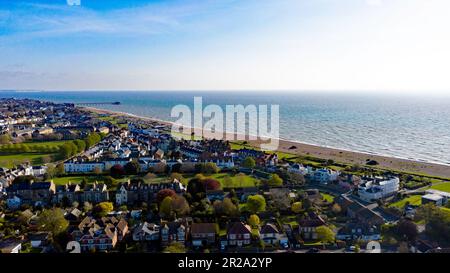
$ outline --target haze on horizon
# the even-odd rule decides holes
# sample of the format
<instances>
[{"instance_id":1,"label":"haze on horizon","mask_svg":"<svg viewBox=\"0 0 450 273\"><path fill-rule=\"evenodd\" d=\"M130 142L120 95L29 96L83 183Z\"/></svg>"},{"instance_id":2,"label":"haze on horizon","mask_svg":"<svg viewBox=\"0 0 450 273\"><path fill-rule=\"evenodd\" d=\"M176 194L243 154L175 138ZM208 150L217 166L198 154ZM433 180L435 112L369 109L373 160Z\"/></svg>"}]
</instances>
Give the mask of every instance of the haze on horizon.
<instances>
[{"instance_id":1,"label":"haze on horizon","mask_svg":"<svg viewBox=\"0 0 450 273\"><path fill-rule=\"evenodd\" d=\"M431 91L450 94L450 78L447 73L450 60L450 37L448 29L450 25L450 0L284 0L208 0L204 1L184 0L161 1L139 0L81 0L81 6L68 6L65 0L18 0L0 2L0 89L65 90L329 90L364 90L368 91L393 90L399 93L416 93L427 94Z\"/></svg>"}]
</instances>

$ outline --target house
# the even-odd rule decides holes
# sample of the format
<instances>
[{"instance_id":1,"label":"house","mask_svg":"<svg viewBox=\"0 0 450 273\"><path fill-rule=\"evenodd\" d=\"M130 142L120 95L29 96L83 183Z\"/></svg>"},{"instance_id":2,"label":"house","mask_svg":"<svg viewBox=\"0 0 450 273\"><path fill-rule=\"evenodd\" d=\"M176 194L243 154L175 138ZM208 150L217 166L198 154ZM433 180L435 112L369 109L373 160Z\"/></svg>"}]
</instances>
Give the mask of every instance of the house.
<instances>
[{"instance_id":1,"label":"house","mask_svg":"<svg viewBox=\"0 0 450 273\"><path fill-rule=\"evenodd\" d=\"M90 173L94 171L94 170L98 170L101 172L105 171L106 169L105 163L103 162L88 161L84 162L75 162L69 161L71 162L65 162L64 165L64 169L66 173Z\"/></svg>"},{"instance_id":2,"label":"house","mask_svg":"<svg viewBox=\"0 0 450 273\"><path fill-rule=\"evenodd\" d=\"M53 202L57 204L59 204L64 201L68 203L68 204L72 204L74 201L78 201L78 198L77 193L79 193L81 189L80 188L79 184L72 184L69 182L68 184L64 185L57 186L55 194L53 198Z\"/></svg>"},{"instance_id":3,"label":"house","mask_svg":"<svg viewBox=\"0 0 450 273\"><path fill-rule=\"evenodd\" d=\"M336 239L341 240L358 240L366 242L372 241L376 241L381 240L381 232L378 226L371 226L366 224L358 223L350 223L339 229L336 235Z\"/></svg>"},{"instance_id":4,"label":"house","mask_svg":"<svg viewBox=\"0 0 450 273\"><path fill-rule=\"evenodd\" d=\"M71 223L76 223L80 222L82 214L82 211L77 208L73 208L66 212L64 216L66 220L67 220Z\"/></svg>"},{"instance_id":5,"label":"house","mask_svg":"<svg viewBox=\"0 0 450 273\"><path fill-rule=\"evenodd\" d=\"M260 239L264 241L265 243L273 245L278 245L276 244L283 245L287 245L288 243L288 239L286 235L279 230L275 224L271 223L267 223L261 227L260 234Z\"/></svg>"},{"instance_id":6,"label":"house","mask_svg":"<svg viewBox=\"0 0 450 273\"><path fill-rule=\"evenodd\" d=\"M193 223L190 229L192 244L195 248L196 247L211 245L215 244L216 240L217 228L217 224L213 223Z\"/></svg>"},{"instance_id":7,"label":"house","mask_svg":"<svg viewBox=\"0 0 450 273\"><path fill-rule=\"evenodd\" d=\"M12 210L16 210L19 209L22 204L22 199L16 195L8 197L7 201L6 199L7 207Z\"/></svg>"},{"instance_id":8,"label":"house","mask_svg":"<svg viewBox=\"0 0 450 273\"><path fill-rule=\"evenodd\" d=\"M154 158L158 160L162 160L164 157L164 151L160 149L158 149L154 154Z\"/></svg>"},{"instance_id":9,"label":"house","mask_svg":"<svg viewBox=\"0 0 450 273\"><path fill-rule=\"evenodd\" d=\"M206 193L206 197L211 203L217 200L223 201L225 194L223 190L207 190Z\"/></svg>"},{"instance_id":10,"label":"house","mask_svg":"<svg viewBox=\"0 0 450 273\"><path fill-rule=\"evenodd\" d=\"M20 252L22 248L22 244L20 241L13 239L7 239L5 240L0 240L0 253L20 253Z\"/></svg>"},{"instance_id":11,"label":"house","mask_svg":"<svg viewBox=\"0 0 450 273\"><path fill-rule=\"evenodd\" d=\"M392 177L384 178L374 177L376 178L363 179L358 188L358 194L361 199L368 201L380 200L380 199L395 195L399 191L400 185L400 181L398 177Z\"/></svg>"},{"instance_id":12,"label":"house","mask_svg":"<svg viewBox=\"0 0 450 273\"><path fill-rule=\"evenodd\" d=\"M29 238L32 247L35 248L41 248L47 245L50 241L51 237L51 233L49 232L36 232L34 233L30 233L28 236L28 240Z\"/></svg>"},{"instance_id":13,"label":"house","mask_svg":"<svg viewBox=\"0 0 450 273\"><path fill-rule=\"evenodd\" d=\"M323 168L324 169L319 169L314 171L312 174L312 180L316 182L318 182L322 184L327 184L330 182L336 181L337 180L340 173L337 171L332 170Z\"/></svg>"},{"instance_id":14,"label":"house","mask_svg":"<svg viewBox=\"0 0 450 273\"><path fill-rule=\"evenodd\" d=\"M33 166L32 169L32 175L36 177L44 175L47 171L47 166Z\"/></svg>"},{"instance_id":15,"label":"house","mask_svg":"<svg viewBox=\"0 0 450 273\"><path fill-rule=\"evenodd\" d=\"M87 184L85 187L83 191L79 192L79 201L84 203L85 202L98 203L102 202L109 201L109 192L108 192L106 184L95 181L93 184Z\"/></svg>"},{"instance_id":16,"label":"house","mask_svg":"<svg viewBox=\"0 0 450 273\"><path fill-rule=\"evenodd\" d=\"M141 223L134 229L132 237L134 241L158 241L160 238L160 226L156 224L144 222L145 223Z\"/></svg>"},{"instance_id":17,"label":"house","mask_svg":"<svg viewBox=\"0 0 450 273\"><path fill-rule=\"evenodd\" d=\"M173 242L178 242L182 244L185 244L187 232L188 224L184 221L174 221L172 222L163 222L161 225L161 241L162 245L167 245Z\"/></svg>"},{"instance_id":18,"label":"house","mask_svg":"<svg viewBox=\"0 0 450 273\"><path fill-rule=\"evenodd\" d=\"M352 202L347 208L347 216L348 216L360 222L361 223L369 225L381 225L385 222L383 218L377 213L363 205L357 202Z\"/></svg>"},{"instance_id":19,"label":"house","mask_svg":"<svg viewBox=\"0 0 450 273\"><path fill-rule=\"evenodd\" d=\"M305 167L301 164L296 164L298 163L291 165L290 165L287 170L290 173L294 173L303 175L307 175L308 174L312 171L310 167Z\"/></svg>"},{"instance_id":20,"label":"house","mask_svg":"<svg viewBox=\"0 0 450 273\"><path fill-rule=\"evenodd\" d=\"M300 220L298 230L299 228L299 233L304 240L317 240L318 238L316 231L317 228L326 224L324 220L318 215L314 213L309 213L308 216Z\"/></svg>"},{"instance_id":21,"label":"house","mask_svg":"<svg viewBox=\"0 0 450 273\"><path fill-rule=\"evenodd\" d=\"M93 251L105 251L112 250L118 242L123 239L128 231L128 223L123 219L118 220L116 217L103 217L100 219L95 219L91 217L85 217L80 223L71 233L72 239L80 243L81 250L82 252Z\"/></svg>"},{"instance_id":22,"label":"house","mask_svg":"<svg viewBox=\"0 0 450 273\"><path fill-rule=\"evenodd\" d=\"M430 189L426 191L427 194L423 196L422 197L422 204L431 203L435 204L437 206L445 206L450 198L450 193L432 189Z\"/></svg>"},{"instance_id":23,"label":"house","mask_svg":"<svg viewBox=\"0 0 450 273\"><path fill-rule=\"evenodd\" d=\"M234 222L229 224L227 231L227 235L228 245L231 246L237 246L242 247L240 246L250 245L251 241L251 227L241 222Z\"/></svg>"},{"instance_id":24,"label":"house","mask_svg":"<svg viewBox=\"0 0 450 273\"><path fill-rule=\"evenodd\" d=\"M8 196L19 196L22 201L22 203L26 203L34 205L45 205L50 203L52 197L55 192L55 184L52 182L37 182L32 181L28 182L24 182L18 183L13 184L6 189Z\"/></svg>"}]
</instances>

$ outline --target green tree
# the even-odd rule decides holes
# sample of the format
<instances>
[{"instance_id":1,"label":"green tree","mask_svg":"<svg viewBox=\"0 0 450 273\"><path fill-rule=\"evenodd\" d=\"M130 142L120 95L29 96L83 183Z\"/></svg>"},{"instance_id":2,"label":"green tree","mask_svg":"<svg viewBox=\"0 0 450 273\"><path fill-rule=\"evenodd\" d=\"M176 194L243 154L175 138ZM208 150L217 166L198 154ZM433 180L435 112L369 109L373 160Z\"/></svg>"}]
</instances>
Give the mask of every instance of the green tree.
<instances>
[{"instance_id":1,"label":"green tree","mask_svg":"<svg viewBox=\"0 0 450 273\"><path fill-rule=\"evenodd\" d=\"M94 214L98 217L102 217L106 216L109 212L113 211L114 208L112 203L110 202L102 202L98 204L94 207Z\"/></svg>"},{"instance_id":2,"label":"green tree","mask_svg":"<svg viewBox=\"0 0 450 273\"><path fill-rule=\"evenodd\" d=\"M166 196L162 201L159 208L159 212L161 217L170 217L172 213L172 200L173 200L170 196Z\"/></svg>"},{"instance_id":3,"label":"green tree","mask_svg":"<svg viewBox=\"0 0 450 273\"><path fill-rule=\"evenodd\" d=\"M126 173L126 174L131 175L135 175L139 173L140 171L140 166L138 162L136 161L132 161L125 164L124 169Z\"/></svg>"},{"instance_id":4,"label":"green tree","mask_svg":"<svg viewBox=\"0 0 450 273\"><path fill-rule=\"evenodd\" d=\"M243 167L247 168L251 168L251 169L255 167L256 166L256 162L255 162L254 158L250 157L246 157L242 164Z\"/></svg>"},{"instance_id":5,"label":"green tree","mask_svg":"<svg viewBox=\"0 0 450 273\"><path fill-rule=\"evenodd\" d=\"M302 203L300 202L296 202L292 204L291 209L294 213L300 213L302 210Z\"/></svg>"},{"instance_id":6,"label":"green tree","mask_svg":"<svg viewBox=\"0 0 450 273\"><path fill-rule=\"evenodd\" d=\"M268 181L268 185L274 187L278 187L283 185L283 180L276 174L272 174L269 180Z\"/></svg>"},{"instance_id":7,"label":"green tree","mask_svg":"<svg viewBox=\"0 0 450 273\"><path fill-rule=\"evenodd\" d=\"M85 141L78 139L73 141L74 143L77 147L77 151L80 152L85 151L86 149L86 145Z\"/></svg>"},{"instance_id":8,"label":"green tree","mask_svg":"<svg viewBox=\"0 0 450 273\"><path fill-rule=\"evenodd\" d=\"M182 243L178 242L171 242L164 250L164 252L169 253L185 253L186 251L185 247Z\"/></svg>"},{"instance_id":9,"label":"green tree","mask_svg":"<svg viewBox=\"0 0 450 273\"><path fill-rule=\"evenodd\" d=\"M63 211L58 208L54 208L52 209L43 210L41 214L38 217L37 226L40 231L44 231L51 232L54 237L57 236L68 229L69 223L64 217Z\"/></svg>"},{"instance_id":10,"label":"green tree","mask_svg":"<svg viewBox=\"0 0 450 273\"><path fill-rule=\"evenodd\" d=\"M201 166L202 173L209 174L214 174L219 172L220 171L219 167L217 167L216 163L210 162L209 162L202 164L202 168Z\"/></svg>"},{"instance_id":11,"label":"green tree","mask_svg":"<svg viewBox=\"0 0 450 273\"><path fill-rule=\"evenodd\" d=\"M63 163L58 163L60 164L57 164L55 169L55 173L57 176L61 176L61 175L65 174L65 170L64 165Z\"/></svg>"},{"instance_id":12,"label":"green tree","mask_svg":"<svg viewBox=\"0 0 450 273\"><path fill-rule=\"evenodd\" d=\"M325 244L332 243L335 241L335 234L331 229L326 226L320 226L316 228L316 231L318 239L325 245Z\"/></svg>"},{"instance_id":13,"label":"green tree","mask_svg":"<svg viewBox=\"0 0 450 273\"><path fill-rule=\"evenodd\" d=\"M249 211L253 213L257 213L263 211L265 211L266 205L266 201L264 197L260 195L251 195L253 196L249 196L247 200L246 206Z\"/></svg>"},{"instance_id":14,"label":"green tree","mask_svg":"<svg viewBox=\"0 0 450 273\"><path fill-rule=\"evenodd\" d=\"M248 219L248 221L249 225L253 228L255 228L259 227L260 223L260 219L256 214L252 214Z\"/></svg>"}]
</instances>

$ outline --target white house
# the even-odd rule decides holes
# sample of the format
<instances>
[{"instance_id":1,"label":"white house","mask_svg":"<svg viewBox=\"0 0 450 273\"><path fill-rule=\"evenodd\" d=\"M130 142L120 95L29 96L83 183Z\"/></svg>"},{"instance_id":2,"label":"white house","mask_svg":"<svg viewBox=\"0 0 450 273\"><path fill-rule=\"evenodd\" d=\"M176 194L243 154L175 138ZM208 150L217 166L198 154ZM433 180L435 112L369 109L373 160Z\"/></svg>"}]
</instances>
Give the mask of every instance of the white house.
<instances>
[{"instance_id":1,"label":"white house","mask_svg":"<svg viewBox=\"0 0 450 273\"><path fill-rule=\"evenodd\" d=\"M304 175L308 174L313 171L312 170L311 167L305 167L301 164L293 164L288 167L288 172L293 173L301 174Z\"/></svg>"},{"instance_id":2,"label":"white house","mask_svg":"<svg viewBox=\"0 0 450 273\"><path fill-rule=\"evenodd\" d=\"M313 180L322 184L327 184L330 182L335 181L337 180L340 173L340 172L328 169L318 169L313 172L312 177Z\"/></svg>"},{"instance_id":3,"label":"white house","mask_svg":"<svg viewBox=\"0 0 450 273\"><path fill-rule=\"evenodd\" d=\"M390 177L388 178L372 178L369 180L364 181L359 185L358 190L358 194L360 198L366 201L370 201L377 200L387 197L391 196L398 192L399 190L400 181L398 177Z\"/></svg>"},{"instance_id":4,"label":"white house","mask_svg":"<svg viewBox=\"0 0 450 273\"><path fill-rule=\"evenodd\" d=\"M33 176L40 176L44 175L47 171L47 166L33 166L32 168Z\"/></svg>"},{"instance_id":5,"label":"white house","mask_svg":"<svg viewBox=\"0 0 450 273\"><path fill-rule=\"evenodd\" d=\"M445 192L431 189L426 191L427 194L423 196L422 197L422 204L431 203L435 204L437 206L443 206L447 204L449 199L450 199L450 193Z\"/></svg>"},{"instance_id":6,"label":"white house","mask_svg":"<svg viewBox=\"0 0 450 273\"><path fill-rule=\"evenodd\" d=\"M92 172L97 168L102 172L106 169L105 167L105 163L103 162L68 162L64 163L64 168L66 173L85 173Z\"/></svg>"}]
</instances>

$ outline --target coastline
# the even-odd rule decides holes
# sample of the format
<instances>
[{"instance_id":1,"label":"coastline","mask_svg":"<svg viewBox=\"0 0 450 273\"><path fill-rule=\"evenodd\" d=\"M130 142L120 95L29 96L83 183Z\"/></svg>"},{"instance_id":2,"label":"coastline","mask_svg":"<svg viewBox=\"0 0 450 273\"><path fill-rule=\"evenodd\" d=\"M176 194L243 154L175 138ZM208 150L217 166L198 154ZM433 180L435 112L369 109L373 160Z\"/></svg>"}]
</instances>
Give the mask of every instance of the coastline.
<instances>
[{"instance_id":1,"label":"coastline","mask_svg":"<svg viewBox=\"0 0 450 273\"><path fill-rule=\"evenodd\" d=\"M423 161L377 154L354 151L329 147L320 146L301 142L283 139L280 138L277 151L290 154L297 156L309 156L326 160L330 159L336 162L347 164L357 164L364 167L368 159L377 161L379 164L372 167L389 170L393 170L410 173L424 174L425 175L450 179L450 165ZM171 126L173 122L162 120L155 118L139 116L133 114L122 112L103 109L92 107L83 106L82 109L99 114L106 114L121 117L131 118L153 122ZM249 146L258 147L263 142L260 140L247 140ZM225 134L235 138L237 134L225 133ZM293 146L297 147L294 149L289 149ZM245 136L239 135L243 138Z\"/></svg>"}]
</instances>

